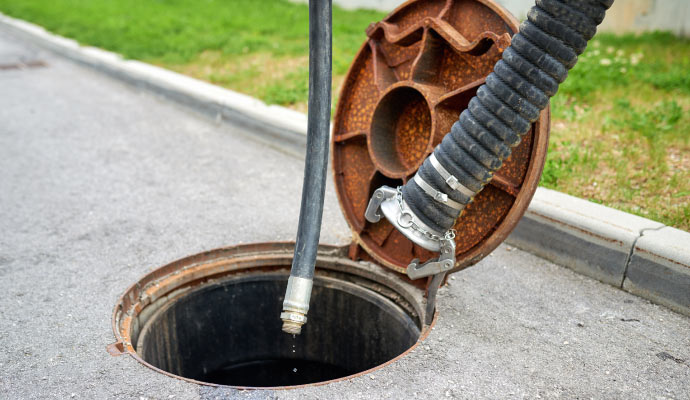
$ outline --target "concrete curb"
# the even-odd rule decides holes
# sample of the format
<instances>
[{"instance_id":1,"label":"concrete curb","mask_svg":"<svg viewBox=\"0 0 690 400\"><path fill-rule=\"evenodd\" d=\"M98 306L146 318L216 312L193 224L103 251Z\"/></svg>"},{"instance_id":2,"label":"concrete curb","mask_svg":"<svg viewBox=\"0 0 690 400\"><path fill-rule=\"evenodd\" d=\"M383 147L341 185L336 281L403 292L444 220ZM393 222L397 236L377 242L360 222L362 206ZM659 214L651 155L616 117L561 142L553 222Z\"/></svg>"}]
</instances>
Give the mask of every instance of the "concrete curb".
<instances>
[{"instance_id":1,"label":"concrete curb","mask_svg":"<svg viewBox=\"0 0 690 400\"><path fill-rule=\"evenodd\" d=\"M690 307L690 233L670 227L664 227L658 230L644 231L635 244L628 267L626 279L623 283L623 288L630 292L664 305L679 312L690 315L688 311Z\"/></svg>"},{"instance_id":2,"label":"concrete curb","mask_svg":"<svg viewBox=\"0 0 690 400\"><path fill-rule=\"evenodd\" d=\"M660 223L626 213L552 190L539 188L523 218L508 239L508 243L581 273L671 308L690 316L690 233L667 227ZM133 85L151 91L217 120L227 120L245 127L266 143L303 158L306 141L307 119L305 115L279 106L270 106L254 98L209 84L192 78L138 61L125 60L119 55L96 48L80 46L77 42L50 33L39 26L0 14L0 30L13 34L83 65L90 67Z\"/></svg>"},{"instance_id":3,"label":"concrete curb","mask_svg":"<svg viewBox=\"0 0 690 400\"><path fill-rule=\"evenodd\" d=\"M550 260L562 265L568 265L576 271L612 285L620 287L625 277L625 273L631 251L641 232L647 229L660 229L663 224L616 210L559 192L539 187L528 209L515 231L511 235L509 241L517 246L539 254Z\"/></svg>"},{"instance_id":4,"label":"concrete curb","mask_svg":"<svg viewBox=\"0 0 690 400\"><path fill-rule=\"evenodd\" d=\"M508 237L507 242L558 264L569 267L578 272L668 307L683 314L690 315L690 233L666 226L660 223L610 208L559 192L539 187L527 211L512 234Z\"/></svg>"}]
</instances>

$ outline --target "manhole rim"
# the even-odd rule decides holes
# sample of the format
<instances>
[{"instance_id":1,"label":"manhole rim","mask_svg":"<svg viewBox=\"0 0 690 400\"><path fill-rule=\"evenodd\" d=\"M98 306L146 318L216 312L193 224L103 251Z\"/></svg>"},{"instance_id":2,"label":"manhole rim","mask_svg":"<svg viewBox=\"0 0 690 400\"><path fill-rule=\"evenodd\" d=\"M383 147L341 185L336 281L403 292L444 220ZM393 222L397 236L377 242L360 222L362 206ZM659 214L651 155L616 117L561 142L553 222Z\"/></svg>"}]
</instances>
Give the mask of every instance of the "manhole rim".
<instances>
[{"instance_id":1,"label":"manhole rim","mask_svg":"<svg viewBox=\"0 0 690 400\"><path fill-rule=\"evenodd\" d=\"M347 258L347 250L349 246L320 245L317 262L331 261L353 268L345 271L337 269L335 265L317 265L317 269L323 269L341 272L373 280L400 295L414 307L421 324L420 336L412 346L394 358L372 368L350 375L330 380L298 385L263 387L225 385L202 381L174 374L157 367L143 359L134 348L132 342L132 322L150 305L190 283L205 279L208 282L215 282L220 278L235 274L250 273L253 268L257 274L266 265L248 266L250 262L291 261L295 242L267 242L258 243L242 244L214 249L191 255L163 265L146 274L127 288L117 300L112 313L111 324L116 341L107 346L107 351L114 356L127 354L141 364L163 375L196 384L213 387L226 387L243 390L285 390L324 385L356 378L377 371L397 361L410 353L426 339L436 323L438 312L434 312L431 324L424 325L424 312L423 291L403 281L391 271L377 264L368 262L356 262ZM222 260L227 260L223 265L231 267L221 271L204 275L194 275L197 279L185 281L180 285L173 288L157 299L141 305L141 299L147 300L146 289L173 277L196 267L198 272L217 266ZM177 293L174 297L184 296L187 292ZM138 302L131 296L138 292ZM124 304L129 304L125 311ZM145 321L140 328L144 329ZM201 282L196 289L201 288ZM154 309L150 314L156 314Z\"/></svg>"}]
</instances>

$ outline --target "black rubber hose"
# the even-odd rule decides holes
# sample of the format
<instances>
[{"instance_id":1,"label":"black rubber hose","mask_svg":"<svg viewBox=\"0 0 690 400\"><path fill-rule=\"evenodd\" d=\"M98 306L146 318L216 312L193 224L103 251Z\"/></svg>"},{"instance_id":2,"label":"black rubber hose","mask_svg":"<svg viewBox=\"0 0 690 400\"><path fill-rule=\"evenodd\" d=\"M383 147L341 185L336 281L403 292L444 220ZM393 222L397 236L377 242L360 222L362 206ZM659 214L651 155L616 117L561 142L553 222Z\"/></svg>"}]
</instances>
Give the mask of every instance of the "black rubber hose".
<instances>
[{"instance_id":1,"label":"black rubber hose","mask_svg":"<svg viewBox=\"0 0 690 400\"><path fill-rule=\"evenodd\" d=\"M450 186L428 159L423 163L418 172L419 177L436 190L447 194L449 199L464 205L470 204L474 196L467 195L468 191L476 194L485 186L529 130L567 75L602 21L606 11L612 4L614 0L537 0L509 46L495 66L493 71L471 100L468 107L434 151L437 161L466 188L464 194ZM403 198L417 217L431 228L442 233L452 228L461 211L442 203L423 190L413 179L403 186Z\"/></svg>"},{"instance_id":2,"label":"black rubber hose","mask_svg":"<svg viewBox=\"0 0 690 400\"><path fill-rule=\"evenodd\" d=\"M332 13L331 0L309 0L309 87L307 147L299 222L291 276L309 279L313 278L321 227L328 161L331 100L332 36Z\"/></svg>"}]
</instances>

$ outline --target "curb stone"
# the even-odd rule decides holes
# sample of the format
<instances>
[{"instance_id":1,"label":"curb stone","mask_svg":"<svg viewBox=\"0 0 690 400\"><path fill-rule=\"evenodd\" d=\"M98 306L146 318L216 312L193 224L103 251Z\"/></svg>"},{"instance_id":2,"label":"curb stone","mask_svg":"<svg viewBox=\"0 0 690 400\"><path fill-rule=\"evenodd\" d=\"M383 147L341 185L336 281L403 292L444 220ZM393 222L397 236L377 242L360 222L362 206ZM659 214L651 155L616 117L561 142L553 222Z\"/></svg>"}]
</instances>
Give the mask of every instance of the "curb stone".
<instances>
[{"instance_id":1,"label":"curb stone","mask_svg":"<svg viewBox=\"0 0 690 400\"><path fill-rule=\"evenodd\" d=\"M538 188L526 213L506 242L536 255L690 316L690 233L675 229L656 222L545 188ZM253 132L251 137L303 159L306 146L307 115L282 107L266 104L257 99L164 69L134 60L124 60L120 55L92 47L80 46L77 42L48 32L43 27L0 14L0 30L19 37L78 63L100 71L120 80L155 93L217 120L231 122Z\"/></svg>"},{"instance_id":2,"label":"curb stone","mask_svg":"<svg viewBox=\"0 0 690 400\"><path fill-rule=\"evenodd\" d=\"M632 253L623 287L627 291L666 306L674 310L687 314L690 309L690 233L670 227L664 227L657 230L645 231L636 243Z\"/></svg>"},{"instance_id":3,"label":"curb stone","mask_svg":"<svg viewBox=\"0 0 690 400\"><path fill-rule=\"evenodd\" d=\"M539 187L527 211L508 240L511 244L539 255L558 264L568 266L578 272L614 286L621 287L631 251L642 230L663 228L663 224L594 203L556 191Z\"/></svg>"}]
</instances>

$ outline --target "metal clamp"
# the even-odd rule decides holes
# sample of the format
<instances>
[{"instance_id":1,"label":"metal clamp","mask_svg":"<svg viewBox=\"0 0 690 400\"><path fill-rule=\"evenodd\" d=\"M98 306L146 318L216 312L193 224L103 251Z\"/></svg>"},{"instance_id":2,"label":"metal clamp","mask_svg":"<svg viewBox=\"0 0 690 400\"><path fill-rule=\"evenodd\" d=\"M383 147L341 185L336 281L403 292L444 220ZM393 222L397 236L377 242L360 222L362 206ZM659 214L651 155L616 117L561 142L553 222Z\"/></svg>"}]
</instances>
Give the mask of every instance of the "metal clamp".
<instances>
[{"instance_id":1,"label":"metal clamp","mask_svg":"<svg viewBox=\"0 0 690 400\"><path fill-rule=\"evenodd\" d=\"M408 277L413 280L447 272L454 267L456 261L455 254L456 245L454 239L455 236L453 231L449 231L440 241L441 248L439 257L428 261L421 265L419 259L415 259L408 265L407 272Z\"/></svg>"},{"instance_id":2,"label":"metal clamp","mask_svg":"<svg viewBox=\"0 0 690 400\"><path fill-rule=\"evenodd\" d=\"M432 153L429 158L431 164L434 168L445 181L451 189L458 191L464 195L472 198L477 193L472 190L461 184L457 178L453 175L449 173L446 169L436 158L434 153Z\"/></svg>"},{"instance_id":3,"label":"metal clamp","mask_svg":"<svg viewBox=\"0 0 690 400\"><path fill-rule=\"evenodd\" d=\"M456 202L449 198L447 194L437 190L430 185L417 173L413 178L416 184L428 195L436 201L441 203L445 205L458 211L462 211L465 207L463 204Z\"/></svg>"}]
</instances>

